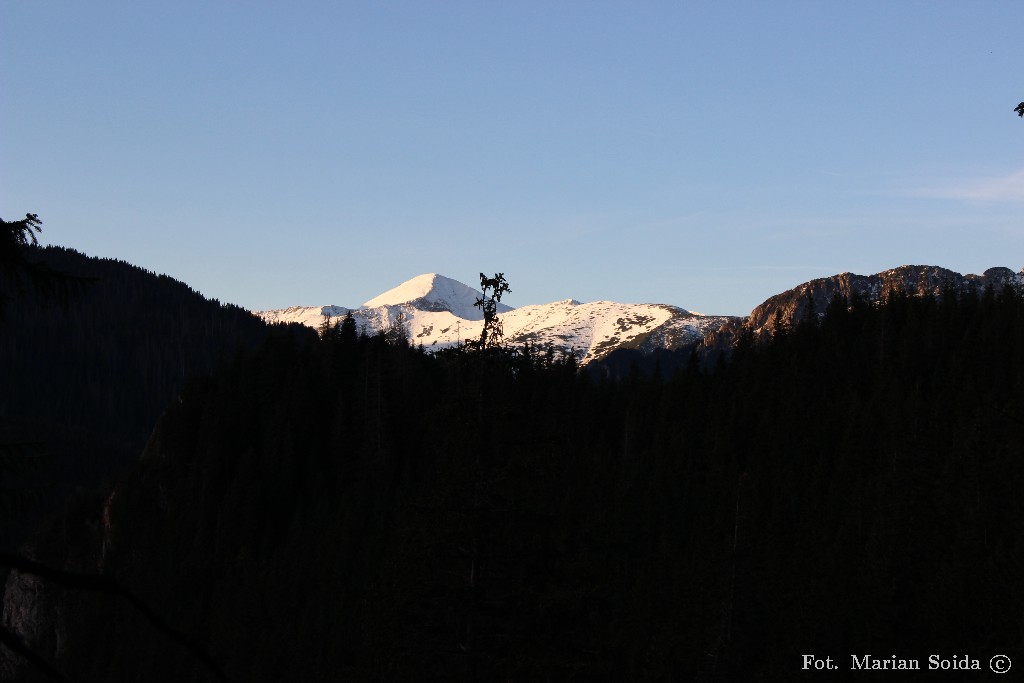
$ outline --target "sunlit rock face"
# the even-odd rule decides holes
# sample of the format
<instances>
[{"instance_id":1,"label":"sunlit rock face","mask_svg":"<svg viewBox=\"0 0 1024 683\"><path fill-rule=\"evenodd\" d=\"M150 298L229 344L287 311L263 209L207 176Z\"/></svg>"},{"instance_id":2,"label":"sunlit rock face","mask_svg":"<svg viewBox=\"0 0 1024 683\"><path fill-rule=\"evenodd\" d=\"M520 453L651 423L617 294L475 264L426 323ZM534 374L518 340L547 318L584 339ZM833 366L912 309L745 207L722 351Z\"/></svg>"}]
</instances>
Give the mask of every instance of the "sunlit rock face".
<instances>
[{"instance_id":1,"label":"sunlit rock face","mask_svg":"<svg viewBox=\"0 0 1024 683\"><path fill-rule=\"evenodd\" d=\"M1017 273L1006 267L992 267L980 275L971 274L965 275L937 266L907 265L872 275L859 275L848 272L813 280L771 297L754 309L746 319L731 321L707 335L701 346L706 353L720 352L730 347L740 333L748 329L756 336L773 334L778 325L790 326L812 315L821 316L837 295L844 297L849 301L859 297L871 303L883 302L892 292L903 292L910 296L939 295L944 291L965 292L973 289L980 292L989 287L998 292L1008 285L1019 287L1024 285L1024 269Z\"/></svg>"}]
</instances>

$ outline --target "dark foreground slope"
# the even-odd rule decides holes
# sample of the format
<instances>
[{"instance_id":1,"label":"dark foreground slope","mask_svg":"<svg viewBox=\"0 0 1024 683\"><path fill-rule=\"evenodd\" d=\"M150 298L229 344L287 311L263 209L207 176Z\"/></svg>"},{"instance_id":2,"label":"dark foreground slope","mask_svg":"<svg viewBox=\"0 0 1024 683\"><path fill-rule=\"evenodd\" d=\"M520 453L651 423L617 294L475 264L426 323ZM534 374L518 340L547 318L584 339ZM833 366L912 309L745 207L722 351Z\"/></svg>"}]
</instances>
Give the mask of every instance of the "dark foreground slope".
<instances>
[{"instance_id":1,"label":"dark foreground slope","mask_svg":"<svg viewBox=\"0 0 1024 683\"><path fill-rule=\"evenodd\" d=\"M852 654L906 657L970 655L986 666L992 654L1022 654L1022 438L1024 431L1024 302L1008 287L998 294L911 298L894 294L882 308L835 301L819 323L778 330L763 346L743 345L711 375L690 370L666 379L599 383L568 368L455 355L436 359L375 339L318 340L282 331L208 380L194 382L166 412L134 474L104 497L80 505L33 546L40 560L115 577L208 651L232 680L786 680L800 670L802 654L830 655L846 670ZM206 680L210 674L196 659L161 635L123 601L62 588L21 573L7 583L4 622L75 681ZM36 680L22 663L9 657L8 676Z\"/></svg>"},{"instance_id":2,"label":"dark foreground slope","mask_svg":"<svg viewBox=\"0 0 1024 683\"><path fill-rule=\"evenodd\" d=\"M67 248L25 248L26 259L92 283L71 293L62 304L33 290L8 287L9 302L0 321L0 444L24 443L37 444L36 450L48 455L48 468L4 482L0 503L9 501L12 487L34 495L19 496L16 508L25 509L26 498L53 502L75 487L92 485L138 458L158 417L192 373L210 372L220 359L233 355L238 349L255 347L265 334L266 324L244 309L204 298L182 282L112 259L91 258ZM0 521L10 521L6 507Z\"/></svg>"}]
</instances>

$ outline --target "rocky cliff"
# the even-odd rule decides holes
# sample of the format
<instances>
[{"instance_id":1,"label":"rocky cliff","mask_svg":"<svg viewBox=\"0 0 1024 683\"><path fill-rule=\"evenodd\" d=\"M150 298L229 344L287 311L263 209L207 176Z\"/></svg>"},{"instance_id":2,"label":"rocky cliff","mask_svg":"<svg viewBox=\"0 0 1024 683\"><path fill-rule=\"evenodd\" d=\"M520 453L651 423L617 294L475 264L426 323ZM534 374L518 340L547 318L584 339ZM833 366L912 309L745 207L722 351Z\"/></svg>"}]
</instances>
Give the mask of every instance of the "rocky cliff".
<instances>
[{"instance_id":1,"label":"rocky cliff","mask_svg":"<svg viewBox=\"0 0 1024 683\"><path fill-rule=\"evenodd\" d=\"M991 287L996 293L1008 285L1019 287L1024 285L1024 269L1017 273L1006 267L989 268L982 275L970 274L964 275L938 266L916 265L905 265L872 275L859 275L848 272L813 280L771 297L758 306L746 318L731 320L705 336L701 346L701 353L707 356L714 356L729 349L740 335L749 330L755 337L774 334L778 325L791 327L811 315L821 316L837 296L849 302L859 298L871 303L881 303L894 292L906 293L911 296L939 295L944 291L962 293L974 290L979 292Z\"/></svg>"}]
</instances>

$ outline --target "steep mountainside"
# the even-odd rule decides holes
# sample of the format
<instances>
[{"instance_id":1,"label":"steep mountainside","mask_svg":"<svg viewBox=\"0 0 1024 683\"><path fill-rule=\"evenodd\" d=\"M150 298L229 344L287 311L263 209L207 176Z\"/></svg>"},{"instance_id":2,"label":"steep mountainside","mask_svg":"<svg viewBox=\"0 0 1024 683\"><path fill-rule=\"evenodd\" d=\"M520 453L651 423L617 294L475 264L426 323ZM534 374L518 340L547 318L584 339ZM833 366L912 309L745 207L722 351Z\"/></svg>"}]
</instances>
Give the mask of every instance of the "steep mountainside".
<instances>
[{"instance_id":1,"label":"steep mountainside","mask_svg":"<svg viewBox=\"0 0 1024 683\"><path fill-rule=\"evenodd\" d=\"M165 275L158 275L121 261L89 257L70 249L49 247L29 249L27 258L61 272L94 279L92 285L68 299L66 308L43 300L30 291L10 291L11 300L0 323L0 443L37 443L51 457L51 469L38 473L37 489L44 498L55 499L68 490L91 485L137 458L161 412L180 390L188 376L213 370L219 360L260 343L268 326L245 309L207 299L183 283ZM0 503L25 482L0 479Z\"/></svg>"},{"instance_id":2,"label":"steep mountainside","mask_svg":"<svg viewBox=\"0 0 1024 683\"><path fill-rule=\"evenodd\" d=\"M632 348L644 351L678 348L697 344L709 332L733 319L726 316L708 316L665 304L626 304L611 302L582 303L568 299L550 304L525 306L515 309L502 305L498 308L506 339L512 343L532 343L545 346L550 344L563 353L575 352L584 365L619 348ZM324 316L339 318L351 311L361 332L372 334L392 324L402 314L413 344L421 344L428 350L440 349L480 337L483 316L474 304L480 292L449 278L436 274L423 274L368 301L356 310L338 306L298 307L257 313L268 322L298 322L314 328L322 324Z\"/></svg>"}]
</instances>

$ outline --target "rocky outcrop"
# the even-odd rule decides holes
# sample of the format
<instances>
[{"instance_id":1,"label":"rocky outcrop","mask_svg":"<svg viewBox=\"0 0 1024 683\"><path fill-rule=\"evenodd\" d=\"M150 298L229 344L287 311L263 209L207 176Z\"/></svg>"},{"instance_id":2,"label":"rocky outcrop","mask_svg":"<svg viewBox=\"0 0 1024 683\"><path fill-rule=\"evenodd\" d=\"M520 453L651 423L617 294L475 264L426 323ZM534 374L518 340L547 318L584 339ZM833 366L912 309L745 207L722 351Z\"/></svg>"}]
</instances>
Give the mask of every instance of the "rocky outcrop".
<instances>
[{"instance_id":1,"label":"rocky outcrop","mask_svg":"<svg viewBox=\"0 0 1024 683\"><path fill-rule=\"evenodd\" d=\"M821 316L837 295L851 301L858 297L872 303L884 302L892 292L902 292L912 296L937 295L950 290L961 293L973 290L982 291L990 287L998 292L1008 285L1019 287L1024 285L1024 269L1018 273L1004 267L990 268L981 275L970 274L964 275L938 266L907 265L872 275L859 275L848 272L813 280L771 297L755 308L747 318L730 321L704 337L700 352L707 358L713 358L731 348L740 334L749 330L756 337L774 334L777 325L792 326L812 315Z\"/></svg>"},{"instance_id":2,"label":"rocky outcrop","mask_svg":"<svg viewBox=\"0 0 1024 683\"><path fill-rule=\"evenodd\" d=\"M99 608L122 607L121 602L107 590L96 590L91 582L94 577L109 576L105 562L105 555L110 538L109 507L115 496L112 491L103 499L97 491L80 493L66 502L63 514L52 518L40 528L31 541L21 545L17 554L26 562L39 564L57 572L68 572L68 577L41 576L27 571L10 570L4 582L0 624L9 633L20 639L23 645L49 665L67 674L67 660L82 657L82 652L70 635L77 623L93 624L92 630L102 634L103 628L87 615L96 614ZM22 656L0 646L0 681L20 681L53 680ZM73 680L88 680L72 675Z\"/></svg>"}]
</instances>

